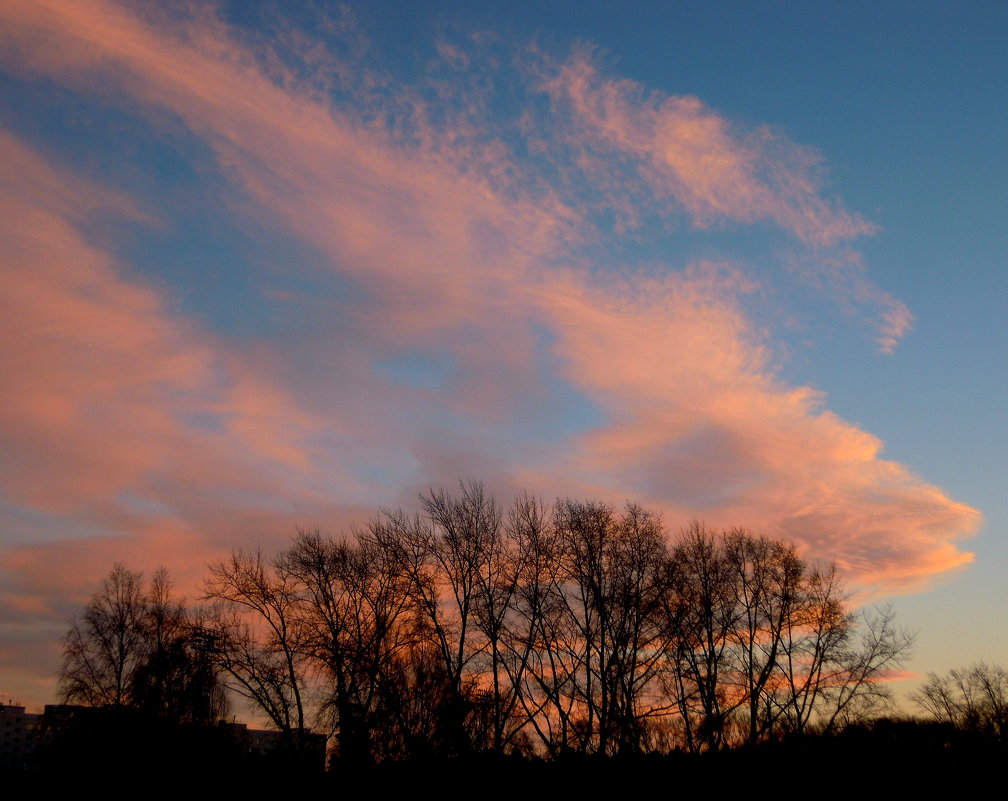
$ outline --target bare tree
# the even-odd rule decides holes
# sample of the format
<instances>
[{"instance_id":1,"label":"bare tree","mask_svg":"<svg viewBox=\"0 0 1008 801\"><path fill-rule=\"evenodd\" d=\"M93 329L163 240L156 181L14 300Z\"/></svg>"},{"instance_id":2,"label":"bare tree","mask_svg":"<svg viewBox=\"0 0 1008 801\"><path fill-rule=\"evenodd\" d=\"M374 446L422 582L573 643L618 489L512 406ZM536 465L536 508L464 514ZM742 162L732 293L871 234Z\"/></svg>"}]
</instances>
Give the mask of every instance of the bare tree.
<instances>
[{"instance_id":1,"label":"bare tree","mask_svg":"<svg viewBox=\"0 0 1008 801\"><path fill-rule=\"evenodd\" d=\"M660 607L661 583L666 553L664 530L659 516L629 502L618 520L607 550L607 571L611 574L609 604L609 637L603 671L610 686L607 725L615 741L610 747L623 751L641 751L647 725L652 718L667 711L666 704L651 697L650 689L659 669L661 651L659 644L661 629L657 614Z\"/></svg>"},{"instance_id":2,"label":"bare tree","mask_svg":"<svg viewBox=\"0 0 1008 801\"><path fill-rule=\"evenodd\" d=\"M145 605L145 629L148 651L146 659L133 674L130 688L131 702L134 707L178 722L210 724L225 716L227 705L226 696L206 639L201 633L203 629L200 613L190 611L183 600L172 597L172 582L166 569L160 568L153 574Z\"/></svg>"},{"instance_id":3,"label":"bare tree","mask_svg":"<svg viewBox=\"0 0 1008 801\"><path fill-rule=\"evenodd\" d=\"M283 573L294 582L302 600L300 611L304 648L328 683L321 711L326 714L337 739L338 754L346 759L370 758L376 748L383 751L387 747L372 740L384 702L383 694L399 653L409 636L406 618L412 611L407 578L401 564L402 552L382 546L382 521L375 521L368 532L358 532L354 540L334 541L315 532L300 532L293 546L279 557Z\"/></svg>"},{"instance_id":4,"label":"bare tree","mask_svg":"<svg viewBox=\"0 0 1008 801\"><path fill-rule=\"evenodd\" d=\"M221 717L226 710L226 700L215 669L197 632L198 625L182 600L173 598L171 579L163 568L155 572L149 588L145 593L142 575L117 562L100 589L92 598L81 617L76 619L64 639L64 658L60 676L60 697L63 702L136 709L178 722L209 723Z\"/></svg>"},{"instance_id":5,"label":"bare tree","mask_svg":"<svg viewBox=\"0 0 1008 801\"><path fill-rule=\"evenodd\" d=\"M746 739L751 743L758 742L773 726L778 712L767 690L773 688L772 680L777 672L784 632L791 625L801 603L803 586L806 576L806 565L798 556L795 548L778 541L754 536L743 529L736 529L723 536L724 554L731 572L737 615L737 624L731 635L734 644L735 660L741 692L737 696L741 706L747 708Z\"/></svg>"},{"instance_id":6,"label":"bare tree","mask_svg":"<svg viewBox=\"0 0 1008 801\"><path fill-rule=\"evenodd\" d=\"M857 615L851 608L834 565L825 570L812 569L804 583L802 598L793 617L785 623L781 639L781 658L778 662L781 673L777 700L784 724L788 730L801 735L814 723L818 730L829 731L888 703L890 694L884 682L890 672L900 667L910 652L916 635L896 627L893 608L885 607Z\"/></svg>"},{"instance_id":7,"label":"bare tree","mask_svg":"<svg viewBox=\"0 0 1008 801\"><path fill-rule=\"evenodd\" d=\"M895 628L891 609L856 615L833 569L809 568L793 546L739 529L718 533L694 521L671 550L659 516L629 502L620 512L600 501L567 499L548 506L526 492L505 512L477 481L453 493L434 488L420 496L421 514L384 510L365 528L340 541L303 531L274 561L236 551L230 561L212 565L205 589L216 605L206 641L233 688L262 708L282 731L304 732L309 678L315 707L345 757L383 759L430 752L457 753L473 749L534 749L556 755L568 750L604 753L638 751L674 742L692 751L716 750L744 740L753 743L787 732L837 728L887 699L884 677L904 659L913 637Z\"/></svg>"},{"instance_id":8,"label":"bare tree","mask_svg":"<svg viewBox=\"0 0 1008 801\"><path fill-rule=\"evenodd\" d=\"M981 662L965 668L953 669L943 676L931 672L918 690L910 694L910 699L929 715L940 721L949 723L962 730L977 733L1002 741L1008 731L1008 672L1002 667Z\"/></svg>"},{"instance_id":9,"label":"bare tree","mask_svg":"<svg viewBox=\"0 0 1008 801\"><path fill-rule=\"evenodd\" d=\"M732 648L740 622L736 595L735 574L724 553L722 543L714 531L695 520L684 532L672 555L672 564L667 570L666 602L666 654L671 658L670 669L675 673L676 697L687 747L691 750L718 749L725 744L725 726L729 713L740 704L740 698L728 695L726 676L732 669Z\"/></svg>"},{"instance_id":10,"label":"bare tree","mask_svg":"<svg viewBox=\"0 0 1008 801\"><path fill-rule=\"evenodd\" d=\"M835 659L837 669L833 687L823 694L823 702L820 718L820 729L830 731L872 715L889 706L892 697L887 682L891 673L901 668L912 648L917 634L895 626L895 610L889 605L857 612L855 634Z\"/></svg>"},{"instance_id":11,"label":"bare tree","mask_svg":"<svg viewBox=\"0 0 1008 801\"><path fill-rule=\"evenodd\" d=\"M516 499L509 513L508 529L516 544L516 584L512 613L509 617L507 636L509 657L505 664L527 721L543 747L553 756L570 749L572 741L578 666L577 633L571 628L563 595L562 578L562 549L552 510L535 497L526 493Z\"/></svg>"},{"instance_id":12,"label":"bare tree","mask_svg":"<svg viewBox=\"0 0 1008 801\"><path fill-rule=\"evenodd\" d=\"M527 585L521 593L526 610L536 609L534 620L542 635L534 654L537 666L545 672L539 677L537 689L546 704L537 714L549 710L543 727L558 723L564 746L605 753L641 748L645 719L656 712L655 704L644 701L645 690L656 674L659 653L654 646L658 631L654 613L659 599L658 583L664 552L664 536L659 518L631 503L619 516L605 503L567 500L556 503L552 517L554 531L545 585L539 577L534 595Z\"/></svg>"},{"instance_id":13,"label":"bare tree","mask_svg":"<svg viewBox=\"0 0 1008 801\"><path fill-rule=\"evenodd\" d=\"M611 591L605 551L614 522L612 508L605 503L567 499L556 503L553 517L560 549L559 572L559 608L564 614L563 622L568 633L564 640L568 655L573 658L573 691L579 714L575 727L578 747L584 750L605 750L610 732L609 722L611 683L609 673L605 670L612 608L606 600Z\"/></svg>"},{"instance_id":14,"label":"bare tree","mask_svg":"<svg viewBox=\"0 0 1008 801\"><path fill-rule=\"evenodd\" d=\"M110 705L118 707L131 705L130 689L135 673L149 656L145 602L141 573L129 571L123 564L117 562L97 593L91 599L80 618L76 619L63 639L64 657L59 677L60 697L63 703L77 703L94 706Z\"/></svg>"},{"instance_id":15,"label":"bare tree","mask_svg":"<svg viewBox=\"0 0 1008 801\"><path fill-rule=\"evenodd\" d=\"M304 744L306 731L306 678L298 619L298 598L292 580L264 558L261 551L249 552L235 550L228 559L211 564L203 587L204 599L215 604L204 626L204 632L217 665L226 673L228 687L269 717L273 724L286 736L289 746L297 748Z\"/></svg>"},{"instance_id":16,"label":"bare tree","mask_svg":"<svg viewBox=\"0 0 1008 801\"><path fill-rule=\"evenodd\" d=\"M428 523L420 529L427 539L427 551L436 568L437 581L441 586L438 601L439 610L445 603L450 610L447 618L454 621L454 636L450 644L446 642L445 657L446 668L457 691L461 690L463 673L479 649L471 641L477 612L479 588L487 585L483 577L488 560L492 560L499 548L501 513L492 496L487 495L479 482L462 485L460 495L450 495L442 489L430 490L420 498ZM492 593L483 598L484 603L494 604ZM442 630L447 615L439 613Z\"/></svg>"},{"instance_id":17,"label":"bare tree","mask_svg":"<svg viewBox=\"0 0 1008 801\"><path fill-rule=\"evenodd\" d=\"M416 629L429 631L441 658L450 688L442 705L440 727L443 732L454 731L439 738L445 744L454 739L454 748L465 750L473 744L465 725L480 681L478 657L488 653L493 712L492 739L498 747L504 740L501 642L507 589L507 548L501 540L501 509L478 481L462 485L457 496L440 489L432 489L419 497L425 514L410 516L400 510L381 513L370 534L376 543L394 559L406 580L413 611L422 618Z\"/></svg>"},{"instance_id":18,"label":"bare tree","mask_svg":"<svg viewBox=\"0 0 1008 801\"><path fill-rule=\"evenodd\" d=\"M492 497L484 505L484 512L474 519L481 520L482 533L478 538L477 558L478 566L475 583L474 627L482 638L483 663L489 661L490 689L482 694L487 701L489 724L489 747L496 752L501 752L515 729L509 727L517 701L516 687L509 679L506 657L507 620L514 603L518 579L518 562L517 541L511 536L512 526L502 526L502 512Z\"/></svg>"}]
</instances>

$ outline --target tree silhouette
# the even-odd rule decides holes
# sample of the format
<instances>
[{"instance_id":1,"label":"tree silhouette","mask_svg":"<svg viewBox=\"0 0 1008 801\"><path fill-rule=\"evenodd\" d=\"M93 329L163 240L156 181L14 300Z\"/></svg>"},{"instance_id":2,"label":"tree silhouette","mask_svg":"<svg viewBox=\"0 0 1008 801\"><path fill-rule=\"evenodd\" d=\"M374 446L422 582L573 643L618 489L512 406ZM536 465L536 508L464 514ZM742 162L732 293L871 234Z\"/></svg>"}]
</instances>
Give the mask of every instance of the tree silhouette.
<instances>
[{"instance_id":1,"label":"tree silhouette","mask_svg":"<svg viewBox=\"0 0 1008 801\"><path fill-rule=\"evenodd\" d=\"M142 573L128 570L123 564L117 563L63 639L64 653L59 678L61 702L100 707L127 708L144 711L176 722L209 723L223 716L227 702L197 625L183 602L172 598L169 574L162 568L155 573L148 590L144 590Z\"/></svg>"},{"instance_id":2,"label":"tree silhouette","mask_svg":"<svg viewBox=\"0 0 1008 801\"><path fill-rule=\"evenodd\" d=\"M1008 731L1008 670L1002 667L981 662L965 668L954 669L944 676L931 673L919 689L910 694L910 699L929 715L939 721L949 723L964 731L980 734L1001 742Z\"/></svg>"},{"instance_id":3,"label":"tree silhouette","mask_svg":"<svg viewBox=\"0 0 1008 801\"><path fill-rule=\"evenodd\" d=\"M150 648L141 574L129 571L123 564L117 562L97 593L93 596L80 617L75 619L63 640L63 661L59 678L60 696L62 703L77 703L92 706L125 706L131 703L130 689L135 674L149 656Z\"/></svg>"},{"instance_id":4,"label":"tree silhouette","mask_svg":"<svg viewBox=\"0 0 1008 801\"><path fill-rule=\"evenodd\" d=\"M203 586L204 598L214 604L203 628L215 663L224 674L229 689L243 697L264 713L284 736L290 748L299 748L303 743L306 729L305 676L301 643L302 636L298 618L298 600L293 581L265 559L260 551L250 552L235 550L228 559L211 564Z\"/></svg>"},{"instance_id":5,"label":"tree silhouette","mask_svg":"<svg viewBox=\"0 0 1008 801\"><path fill-rule=\"evenodd\" d=\"M562 499L550 505L525 492L504 508L476 481L453 492L432 488L419 497L419 512L383 510L366 526L338 539L303 530L274 557L239 550L210 566L202 589L211 606L197 615L172 597L167 572L157 572L146 590L141 576L118 563L64 639L61 697L68 702L131 707L183 722L210 722L222 710L221 681L266 716L296 751L308 742L309 725L323 729L344 764L427 756L522 753L613 755L673 748L702 753L817 731L834 731L881 708L888 698L883 679L906 655L914 638L896 627L891 609L855 612L834 567L808 564L793 545L738 529L718 532L696 521L671 538L658 515L630 502L620 510L598 500ZM965 720L1002 720L1007 681L990 669L931 678L919 700L928 710ZM974 710L985 692L992 712Z\"/></svg>"}]
</instances>

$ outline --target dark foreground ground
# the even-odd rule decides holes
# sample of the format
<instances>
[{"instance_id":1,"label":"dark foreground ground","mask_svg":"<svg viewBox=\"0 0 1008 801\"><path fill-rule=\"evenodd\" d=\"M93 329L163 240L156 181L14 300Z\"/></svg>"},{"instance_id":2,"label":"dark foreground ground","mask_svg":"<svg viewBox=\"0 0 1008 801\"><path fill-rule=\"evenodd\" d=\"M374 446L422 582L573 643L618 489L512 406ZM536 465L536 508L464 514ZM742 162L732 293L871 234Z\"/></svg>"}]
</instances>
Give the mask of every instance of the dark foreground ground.
<instances>
[{"instance_id":1,"label":"dark foreground ground","mask_svg":"<svg viewBox=\"0 0 1008 801\"><path fill-rule=\"evenodd\" d=\"M68 792L94 789L119 797L168 792L197 796L244 793L258 799L271 796L326 798L394 795L400 798L443 798L450 801L483 798L597 798L630 801L629 794L692 799L753 798L904 798L944 791L1002 796L1008 783L1008 750L995 739L918 721L881 721L828 737L812 737L700 755L677 753L602 758L573 755L553 761L483 755L370 765L332 761L325 771L317 758L297 759L287 756L249 757L218 738L214 731L151 725L131 730L94 726L71 732L42 751L32 764L3 769L1 788L25 785L35 791L50 789Z\"/></svg>"}]
</instances>

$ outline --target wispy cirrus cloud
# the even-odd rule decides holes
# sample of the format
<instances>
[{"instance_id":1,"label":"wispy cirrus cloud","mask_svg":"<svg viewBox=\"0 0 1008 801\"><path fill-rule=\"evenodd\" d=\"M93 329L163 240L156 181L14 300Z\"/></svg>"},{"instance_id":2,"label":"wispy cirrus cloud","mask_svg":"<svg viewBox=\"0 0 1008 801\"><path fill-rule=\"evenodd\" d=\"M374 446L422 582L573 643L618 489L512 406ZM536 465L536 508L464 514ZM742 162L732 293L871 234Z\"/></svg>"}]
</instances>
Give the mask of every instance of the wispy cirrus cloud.
<instances>
[{"instance_id":1,"label":"wispy cirrus cloud","mask_svg":"<svg viewBox=\"0 0 1008 801\"><path fill-rule=\"evenodd\" d=\"M632 229L644 225L647 215L673 219L684 217L698 229L720 228L730 224L773 224L789 232L810 249L793 265L795 274L837 300L849 314L868 308L881 352L890 353L910 328L913 318L905 305L866 279L860 257L846 245L851 240L878 232L875 225L823 195L824 173L821 157L812 149L795 143L768 125L745 130L692 96L671 96L649 90L637 82L602 73L589 47L576 47L568 59L558 62L546 59L538 74L540 85L562 117L561 136L579 170L589 176L593 185L606 187L603 196L622 227Z\"/></svg>"},{"instance_id":2,"label":"wispy cirrus cloud","mask_svg":"<svg viewBox=\"0 0 1008 801\"><path fill-rule=\"evenodd\" d=\"M5 344L0 369L9 396L0 414L5 455L1 473L5 500L18 506L70 518L78 516L113 533L128 532L134 522L125 495L144 496L153 509L181 508L197 494L241 487L244 491L269 493L281 485L280 472L298 473L306 464L305 443L322 423L293 404L287 391L257 376L253 366L172 309L171 299L120 265L114 256L90 242L85 230L98 214L117 213L143 218L127 198L53 166L6 131L0 133L0 144L5 155L0 171L0 225L6 246L2 265L5 290L0 301L0 326Z\"/></svg>"},{"instance_id":3,"label":"wispy cirrus cloud","mask_svg":"<svg viewBox=\"0 0 1008 801\"><path fill-rule=\"evenodd\" d=\"M542 78L542 87L566 118L566 141L578 149L579 164L593 172L612 176L617 169L627 171L623 186L662 202L665 214L686 213L694 225L706 227L730 221L745 223L773 222L811 245L825 246L874 232L876 226L822 197L818 156L811 150L794 144L768 127L741 131L694 96L664 96L630 80L601 74L589 50L578 47L566 61L550 65Z\"/></svg>"},{"instance_id":4,"label":"wispy cirrus cloud","mask_svg":"<svg viewBox=\"0 0 1008 801\"><path fill-rule=\"evenodd\" d=\"M816 558L837 558L856 582L884 589L908 588L970 560L955 543L976 529L980 515L881 455L881 440L827 411L822 395L778 378L771 332L757 328L747 308L766 278L751 265L699 259L642 267L627 246L685 220L685 230L772 225L809 255L796 269L878 319L881 346L890 350L909 325L909 312L868 282L849 242L875 227L824 194L817 158L769 129L742 130L694 98L661 96L603 72L583 50L559 59L542 56L516 79L530 108L501 123L485 85L467 77L480 61L460 46L442 43L438 77L398 83L362 58L317 51L294 69L263 40L229 26L201 6L166 12L93 0L73 3L27 2L0 7L0 67L26 83L46 81L147 120L154 147L172 147L159 133L182 130L202 144L235 200L218 212L236 227L268 226L315 255L311 263L261 274L250 315L295 320L281 336L213 334L213 320L181 309L170 280L152 282L150 267L91 237L97 215L144 219L135 202L94 175L83 179L50 147L43 153L10 133L3 133L3 339L0 375L12 401L0 411L0 435L9 458L0 473L6 527L4 604L23 610L18 620L60 617L116 558L152 559L184 572L193 587L205 557L235 545L279 539L305 523L337 527L379 503L409 503L419 487L482 476L503 490L525 484L546 494L589 493L611 499L636 498L663 509L671 526L694 516L791 538ZM319 62L342 83L335 88L314 72ZM177 225L167 206L152 211Z\"/></svg>"}]
</instances>

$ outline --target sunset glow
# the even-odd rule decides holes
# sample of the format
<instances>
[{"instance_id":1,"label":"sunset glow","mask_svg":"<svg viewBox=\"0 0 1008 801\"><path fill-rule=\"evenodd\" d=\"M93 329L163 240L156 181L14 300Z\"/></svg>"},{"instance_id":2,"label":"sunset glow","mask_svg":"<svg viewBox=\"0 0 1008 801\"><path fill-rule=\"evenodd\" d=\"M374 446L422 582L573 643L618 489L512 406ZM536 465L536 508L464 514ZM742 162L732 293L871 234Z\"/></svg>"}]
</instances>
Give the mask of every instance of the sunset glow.
<instances>
[{"instance_id":1,"label":"sunset glow","mask_svg":"<svg viewBox=\"0 0 1008 801\"><path fill-rule=\"evenodd\" d=\"M0 242L0 381L5 389L0 411L0 691L32 705L52 700L59 635L115 559L148 574L163 564L192 599L207 562L240 547L281 548L299 526L340 533L384 507L414 508L418 491L478 478L504 499L525 488L553 497L629 498L658 511L673 532L693 519L788 540L809 560L837 563L849 584L867 600L934 591L1007 554L980 533L1008 522L980 484L967 494L948 477L980 441L993 452L1005 432L973 433L996 416L953 425L964 443L957 453L935 441L934 460L954 460L941 475L909 445L890 455L885 444L899 434L901 390L886 389L874 408L863 378L912 364L943 385L942 365L977 358L977 353L935 353L933 367L917 367L914 330L961 324L935 318L926 279L876 261L916 232L868 193L847 199L831 178L832 145L780 120L695 94L699 82L622 66L618 45L538 21L492 28L492 15L452 16L450 3L408 44L389 37L365 8L283 16L284 4L243 14L224 3L0 2ZM905 425L944 430L969 410L942 404L906 413ZM961 264L967 286L1006 299L1002 250L997 286ZM986 353L1003 388L1004 321ZM858 183L860 151L840 152L843 186Z\"/></svg>"}]
</instances>

